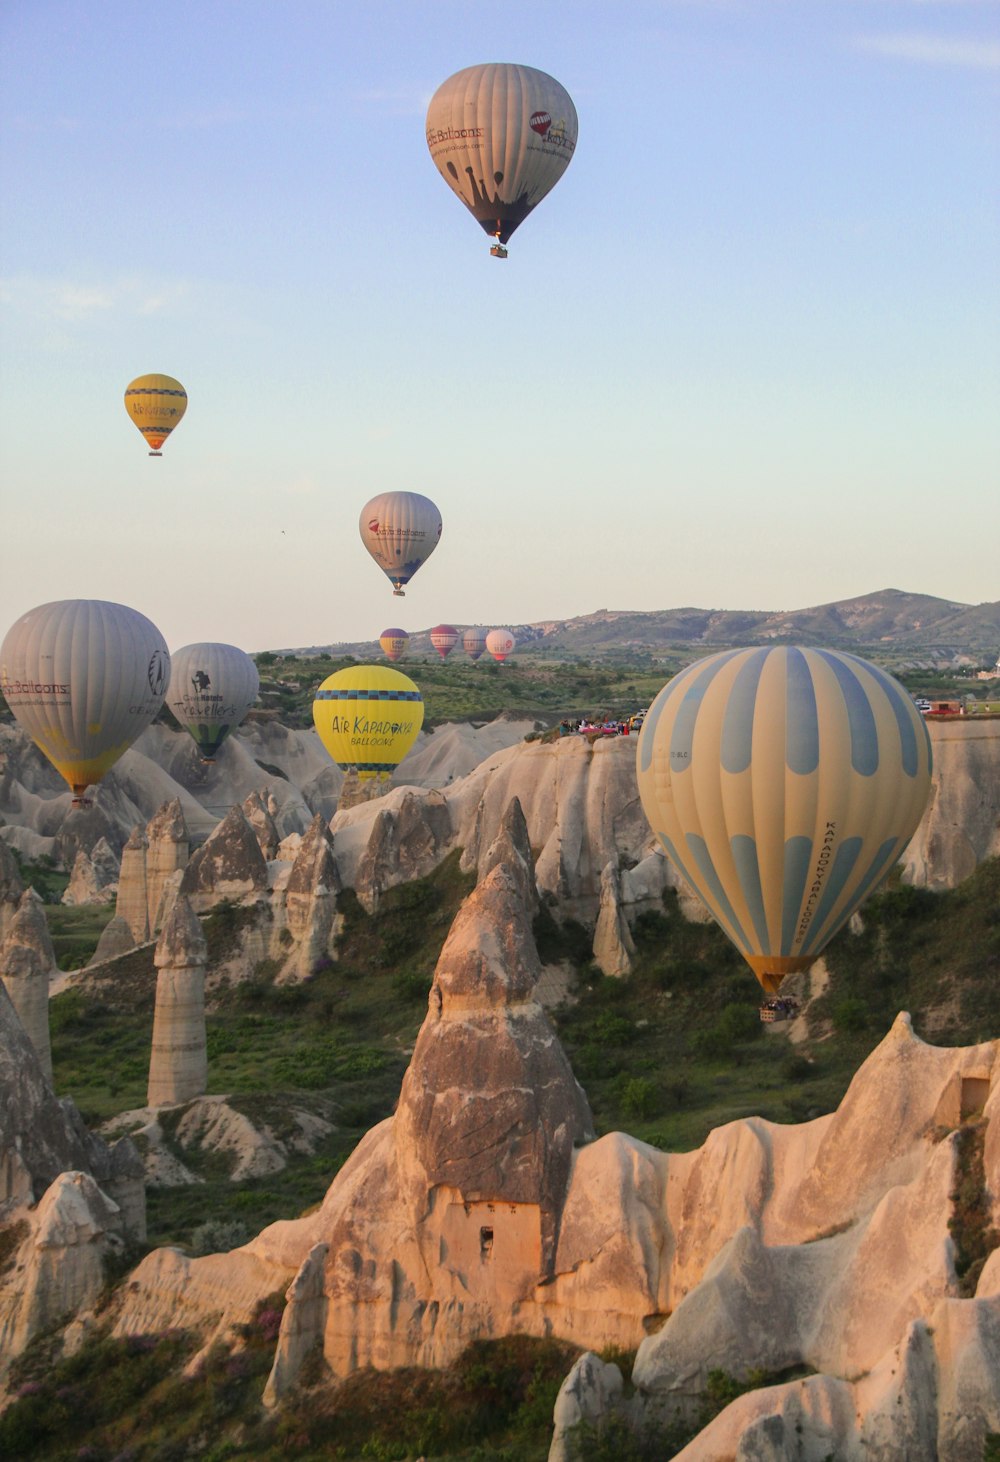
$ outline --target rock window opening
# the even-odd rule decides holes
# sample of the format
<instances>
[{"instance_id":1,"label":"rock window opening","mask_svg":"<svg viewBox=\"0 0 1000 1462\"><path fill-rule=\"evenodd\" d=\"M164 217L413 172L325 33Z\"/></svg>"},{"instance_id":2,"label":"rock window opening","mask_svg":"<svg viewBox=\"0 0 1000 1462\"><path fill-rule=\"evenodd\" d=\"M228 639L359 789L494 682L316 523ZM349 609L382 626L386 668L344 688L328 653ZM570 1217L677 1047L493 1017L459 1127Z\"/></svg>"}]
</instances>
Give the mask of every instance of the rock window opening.
<instances>
[{"instance_id":1,"label":"rock window opening","mask_svg":"<svg viewBox=\"0 0 1000 1462\"><path fill-rule=\"evenodd\" d=\"M988 1077L966 1077L961 1080L960 1105L960 1114L962 1122L976 1114L982 1112L989 1094L990 1083Z\"/></svg>"},{"instance_id":2,"label":"rock window opening","mask_svg":"<svg viewBox=\"0 0 1000 1462\"><path fill-rule=\"evenodd\" d=\"M492 1227L481 1227L480 1232L480 1252L482 1258L489 1258L492 1253L494 1237L494 1231Z\"/></svg>"}]
</instances>

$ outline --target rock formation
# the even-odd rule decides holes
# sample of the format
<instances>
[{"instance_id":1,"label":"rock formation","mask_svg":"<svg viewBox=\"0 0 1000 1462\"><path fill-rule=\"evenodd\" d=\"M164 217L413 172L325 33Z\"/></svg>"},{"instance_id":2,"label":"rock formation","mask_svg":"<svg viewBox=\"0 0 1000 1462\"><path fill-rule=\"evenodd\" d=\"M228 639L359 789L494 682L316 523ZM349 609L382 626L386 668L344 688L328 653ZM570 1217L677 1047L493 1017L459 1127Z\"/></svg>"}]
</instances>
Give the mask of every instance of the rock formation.
<instances>
[{"instance_id":1,"label":"rock formation","mask_svg":"<svg viewBox=\"0 0 1000 1462\"><path fill-rule=\"evenodd\" d=\"M41 899L30 887L22 895L0 950L0 976L20 1020L35 1050L46 1078L51 1082L52 1068L49 1029L49 982L56 969L55 958Z\"/></svg>"},{"instance_id":2,"label":"rock formation","mask_svg":"<svg viewBox=\"0 0 1000 1462\"><path fill-rule=\"evenodd\" d=\"M477 869L478 880L483 881L497 865L503 864L517 882L522 899L532 915L538 908L538 896L534 864L526 823L520 802L514 796L505 810L495 838L480 854Z\"/></svg>"},{"instance_id":3,"label":"rock formation","mask_svg":"<svg viewBox=\"0 0 1000 1462\"><path fill-rule=\"evenodd\" d=\"M187 866L189 854L189 836L179 797L175 798L160 807L146 826L146 879L148 919L150 936L155 936L164 925L179 882L179 876Z\"/></svg>"},{"instance_id":4,"label":"rock formation","mask_svg":"<svg viewBox=\"0 0 1000 1462\"><path fill-rule=\"evenodd\" d=\"M207 948L204 934L188 899L182 894L177 898L158 942L154 959L158 973L147 1101L150 1107L178 1104L205 1093L207 1082L207 1056L204 999L204 983Z\"/></svg>"},{"instance_id":5,"label":"rock formation","mask_svg":"<svg viewBox=\"0 0 1000 1462\"><path fill-rule=\"evenodd\" d=\"M132 831L123 849L119 877L119 882L116 906L116 916L127 923L137 944L145 942L150 937L146 859L148 845L145 830L137 825Z\"/></svg>"},{"instance_id":6,"label":"rock formation","mask_svg":"<svg viewBox=\"0 0 1000 1462\"><path fill-rule=\"evenodd\" d=\"M273 815L277 808L272 796L269 807L266 788L251 793L242 804L244 814L256 837L266 861L272 861L276 856L278 847L281 840Z\"/></svg>"},{"instance_id":7,"label":"rock formation","mask_svg":"<svg viewBox=\"0 0 1000 1462\"><path fill-rule=\"evenodd\" d=\"M307 978L314 970L317 960L332 954L337 926L337 898L341 885L328 826L322 816L317 814L301 842L284 889L284 928L291 938L292 946L283 963L279 977L283 981Z\"/></svg>"},{"instance_id":8,"label":"rock formation","mask_svg":"<svg viewBox=\"0 0 1000 1462\"><path fill-rule=\"evenodd\" d=\"M443 857L450 841L451 826L447 808L440 793L417 794L407 790L390 806L381 807L375 814L365 852L358 865L355 886L359 900L369 913L374 912L382 895L389 888L429 872Z\"/></svg>"},{"instance_id":9,"label":"rock formation","mask_svg":"<svg viewBox=\"0 0 1000 1462\"><path fill-rule=\"evenodd\" d=\"M17 863L13 853L4 840L0 837L0 944L5 937L24 890Z\"/></svg>"},{"instance_id":10,"label":"rock formation","mask_svg":"<svg viewBox=\"0 0 1000 1462\"><path fill-rule=\"evenodd\" d=\"M954 887L971 874L984 858L1000 854L1000 807L997 794L1000 787L1000 722L965 719L929 723L934 758L931 797L925 814L903 857L905 881L936 890Z\"/></svg>"},{"instance_id":11,"label":"rock formation","mask_svg":"<svg viewBox=\"0 0 1000 1462\"><path fill-rule=\"evenodd\" d=\"M80 849L72 866L70 881L63 895L62 902L68 905L95 904L110 902L116 898L120 860L103 836L89 854Z\"/></svg>"},{"instance_id":12,"label":"rock formation","mask_svg":"<svg viewBox=\"0 0 1000 1462\"><path fill-rule=\"evenodd\" d=\"M232 808L207 841L193 854L180 882L180 893L187 897L196 913L206 911L224 899L239 900L249 895L262 893L268 886L267 865L256 837L241 808L237 806Z\"/></svg>"},{"instance_id":13,"label":"rock formation","mask_svg":"<svg viewBox=\"0 0 1000 1462\"><path fill-rule=\"evenodd\" d=\"M594 960L604 975L616 977L626 975L631 971L635 945L622 907L620 878L616 863L610 860L602 872L600 903L593 944Z\"/></svg>"},{"instance_id":14,"label":"rock formation","mask_svg":"<svg viewBox=\"0 0 1000 1462\"><path fill-rule=\"evenodd\" d=\"M126 919L116 914L103 929L97 943L94 954L88 964L88 968L116 958L129 952L136 947L136 941L131 928Z\"/></svg>"}]
</instances>

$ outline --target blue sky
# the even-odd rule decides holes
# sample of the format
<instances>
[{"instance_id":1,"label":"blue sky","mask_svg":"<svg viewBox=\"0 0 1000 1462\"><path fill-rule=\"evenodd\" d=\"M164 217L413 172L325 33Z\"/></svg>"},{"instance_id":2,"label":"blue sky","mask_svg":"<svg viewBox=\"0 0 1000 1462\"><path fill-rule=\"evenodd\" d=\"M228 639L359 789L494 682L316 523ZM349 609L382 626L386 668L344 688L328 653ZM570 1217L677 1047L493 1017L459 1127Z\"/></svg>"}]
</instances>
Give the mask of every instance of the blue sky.
<instances>
[{"instance_id":1,"label":"blue sky","mask_svg":"<svg viewBox=\"0 0 1000 1462\"><path fill-rule=\"evenodd\" d=\"M74 0L10 0L0 13L3 220L0 224L0 461L4 490L0 633L32 604L72 595L116 599L148 613L173 647L198 639L230 640L248 649L375 637L385 625L558 619L602 608L794 608L894 586L970 603L1000 598L1000 226L998 199L999 7L960 0L776 0L477 5L406 0L201 0L161 9ZM581 123L576 157L558 186L515 235L505 264L488 258L488 240L439 178L424 144L423 117L433 89L456 69L482 60L518 60L553 73L574 97ZM414 488L437 501L446 523L440 546L400 601L361 547L356 518L367 498L388 488ZM121 404L125 384L147 370L177 375L190 393L189 413L158 462L149 459Z\"/></svg>"}]
</instances>

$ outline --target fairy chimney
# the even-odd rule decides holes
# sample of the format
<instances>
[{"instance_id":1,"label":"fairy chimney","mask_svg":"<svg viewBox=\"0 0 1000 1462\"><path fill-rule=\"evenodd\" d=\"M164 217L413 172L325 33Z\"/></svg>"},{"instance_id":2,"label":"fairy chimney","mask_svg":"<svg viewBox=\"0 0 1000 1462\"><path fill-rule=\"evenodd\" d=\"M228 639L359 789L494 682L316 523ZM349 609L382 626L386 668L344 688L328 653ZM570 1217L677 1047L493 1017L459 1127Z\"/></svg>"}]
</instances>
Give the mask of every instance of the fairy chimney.
<instances>
[{"instance_id":1,"label":"fairy chimney","mask_svg":"<svg viewBox=\"0 0 1000 1462\"><path fill-rule=\"evenodd\" d=\"M330 953L335 929L337 895L342 887L333 852L333 844L328 826L321 814L317 814L303 837L289 876L285 891L285 925L294 940L294 947L282 973L282 978L304 978L311 973L317 960Z\"/></svg>"},{"instance_id":2,"label":"fairy chimney","mask_svg":"<svg viewBox=\"0 0 1000 1462\"><path fill-rule=\"evenodd\" d=\"M188 899L182 894L177 897L157 944L154 960L158 972L147 1102L152 1107L177 1104L205 1094L207 1082L207 1059L204 996L204 983L207 949L204 933Z\"/></svg>"},{"instance_id":3,"label":"fairy chimney","mask_svg":"<svg viewBox=\"0 0 1000 1462\"><path fill-rule=\"evenodd\" d=\"M146 861L147 841L144 829L137 825L132 831L123 850L120 871L115 915L125 920L131 930L136 944L144 943L149 937L149 928Z\"/></svg>"},{"instance_id":4,"label":"fairy chimney","mask_svg":"<svg viewBox=\"0 0 1000 1462\"><path fill-rule=\"evenodd\" d=\"M176 882L174 875L186 868L189 856L189 837L179 798L175 798L161 805L146 827L147 852L146 858L147 908L150 936L155 935L162 926L169 911L167 892Z\"/></svg>"},{"instance_id":5,"label":"fairy chimney","mask_svg":"<svg viewBox=\"0 0 1000 1462\"><path fill-rule=\"evenodd\" d=\"M22 896L0 952L0 976L23 1027L36 1051L41 1067L50 1084L53 1077L49 1029L49 980L55 966L54 954L41 901L33 890L27 889Z\"/></svg>"},{"instance_id":6,"label":"fairy chimney","mask_svg":"<svg viewBox=\"0 0 1000 1462\"><path fill-rule=\"evenodd\" d=\"M192 908L199 912L206 911L224 899L239 899L266 890L268 882L267 864L256 837L240 806L234 806L204 844L196 850L184 871L179 891L190 900Z\"/></svg>"}]
</instances>

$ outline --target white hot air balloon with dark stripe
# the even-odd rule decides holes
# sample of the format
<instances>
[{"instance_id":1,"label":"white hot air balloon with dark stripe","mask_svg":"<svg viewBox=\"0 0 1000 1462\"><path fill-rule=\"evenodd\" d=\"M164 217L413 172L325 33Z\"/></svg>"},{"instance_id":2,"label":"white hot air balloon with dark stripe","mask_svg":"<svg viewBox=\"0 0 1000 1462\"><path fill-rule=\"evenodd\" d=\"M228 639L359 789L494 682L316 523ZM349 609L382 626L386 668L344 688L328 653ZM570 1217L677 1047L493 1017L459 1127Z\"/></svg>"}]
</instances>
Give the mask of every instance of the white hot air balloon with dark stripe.
<instances>
[{"instance_id":1,"label":"white hot air balloon with dark stripe","mask_svg":"<svg viewBox=\"0 0 1000 1462\"><path fill-rule=\"evenodd\" d=\"M0 649L0 687L15 718L72 789L75 802L81 802L88 786L96 784L153 720L163 702L170 676L170 657L162 634L144 615L128 607L107 601L78 599L46 603L24 614L9 630Z\"/></svg>"},{"instance_id":2,"label":"white hot air balloon with dark stripe","mask_svg":"<svg viewBox=\"0 0 1000 1462\"><path fill-rule=\"evenodd\" d=\"M378 495L365 504L359 518L359 532L367 551L390 580L395 595L402 596L406 585L438 545L442 530L441 515L435 504L423 495L408 491L390 491Z\"/></svg>"},{"instance_id":3,"label":"white hot air balloon with dark stripe","mask_svg":"<svg viewBox=\"0 0 1000 1462\"><path fill-rule=\"evenodd\" d=\"M258 697L259 677L256 666L250 656L236 646L215 642L202 642L186 646L173 653L167 703L174 716L195 741L204 762L212 762L225 739L239 726Z\"/></svg>"},{"instance_id":4,"label":"white hot air balloon with dark stripe","mask_svg":"<svg viewBox=\"0 0 1000 1462\"><path fill-rule=\"evenodd\" d=\"M490 251L498 257L507 257L505 245L514 231L561 178L573 156L578 136L578 119L573 101L563 86L547 73L521 64L489 63L466 68L449 77L432 96L426 119L426 138L432 159L447 184L496 243Z\"/></svg>"},{"instance_id":5,"label":"white hot air balloon with dark stripe","mask_svg":"<svg viewBox=\"0 0 1000 1462\"><path fill-rule=\"evenodd\" d=\"M862 902L891 871L920 822L930 790L931 752L926 728L909 695L890 675L858 656L826 650L774 647L724 652L696 662L668 683L652 703L637 745L638 784L644 812L667 855L749 963L764 989L774 993L786 974L807 968Z\"/></svg>"}]
</instances>

